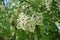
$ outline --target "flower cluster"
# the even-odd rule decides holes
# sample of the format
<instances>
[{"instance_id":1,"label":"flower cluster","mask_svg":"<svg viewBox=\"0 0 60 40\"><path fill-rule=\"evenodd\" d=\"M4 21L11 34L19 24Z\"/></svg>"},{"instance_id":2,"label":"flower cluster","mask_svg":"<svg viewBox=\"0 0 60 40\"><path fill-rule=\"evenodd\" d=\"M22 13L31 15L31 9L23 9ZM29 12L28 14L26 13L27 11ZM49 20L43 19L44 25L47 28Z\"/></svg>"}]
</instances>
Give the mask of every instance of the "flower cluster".
<instances>
[{"instance_id":1,"label":"flower cluster","mask_svg":"<svg viewBox=\"0 0 60 40\"><path fill-rule=\"evenodd\" d=\"M45 3L47 10L50 10L50 5L51 7L52 0L45 0Z\"/></svg>"},{"instance_id":2,"label":"flower cluster","mask_svg":"<svg viewBox=\"0 0 60 40\"><path fill-rule=\"evenodd\" d=\"M60 1L58 0L56 1L59 2L55 5L57 5L59 10L60 10Z\"/></svg>"},{"instance_id":3,"label":"flower cluster","mask_svg":"<svg viewBox=\"0 0 60 40\"><path fill-rule=\"evenodd\" d=\"M32 14L32 16L29 16L25 14L22 12L21 14L20 12L18 19L17 20L17 24L18 22L17 27L19 29L26 30L32 32L34 32L35 28L35 25L40 25L42 23L41 18L43 17L39 17L43 14L41 13L40 12L40 16Z\"/></svg>"}]
</instances>

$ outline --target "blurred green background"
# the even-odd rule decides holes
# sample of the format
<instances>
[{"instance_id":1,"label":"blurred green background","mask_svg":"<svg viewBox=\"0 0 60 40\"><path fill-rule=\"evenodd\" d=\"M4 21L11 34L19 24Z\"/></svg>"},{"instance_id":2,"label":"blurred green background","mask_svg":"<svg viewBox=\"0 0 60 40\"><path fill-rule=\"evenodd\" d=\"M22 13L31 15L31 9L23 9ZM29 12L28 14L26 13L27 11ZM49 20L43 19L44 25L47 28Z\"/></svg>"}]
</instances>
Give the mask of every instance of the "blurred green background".
<instances>
[{"instance_id":1,"label":"blurred green background","mask_svg":"<svg viewBox=\"0 0 60 40\"><path fill-rule=\"evenodd\" d=\"M0 40L60 40L60 23L59 25L60 21L60 0L0 0Z\"/></svg>"}]
</instances>

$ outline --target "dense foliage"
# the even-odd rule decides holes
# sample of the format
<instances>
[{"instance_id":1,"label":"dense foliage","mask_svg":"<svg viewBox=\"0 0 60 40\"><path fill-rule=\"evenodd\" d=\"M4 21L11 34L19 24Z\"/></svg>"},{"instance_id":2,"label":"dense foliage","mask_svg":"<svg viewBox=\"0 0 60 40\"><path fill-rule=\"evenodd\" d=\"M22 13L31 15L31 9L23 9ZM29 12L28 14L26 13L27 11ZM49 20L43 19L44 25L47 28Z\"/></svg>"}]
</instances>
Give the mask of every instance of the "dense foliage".
<instances>
[{"instance_id":1,"label":"dense foliage","mask_svg":"<svg viewBox=\"0 0 60 40\"><path fill-rule=\"evenodd\" d=\"M60 22L60 0L0 0L0 40L60 40L59 28L56 26L56 22Z\"/></svg>"}]
</instances>

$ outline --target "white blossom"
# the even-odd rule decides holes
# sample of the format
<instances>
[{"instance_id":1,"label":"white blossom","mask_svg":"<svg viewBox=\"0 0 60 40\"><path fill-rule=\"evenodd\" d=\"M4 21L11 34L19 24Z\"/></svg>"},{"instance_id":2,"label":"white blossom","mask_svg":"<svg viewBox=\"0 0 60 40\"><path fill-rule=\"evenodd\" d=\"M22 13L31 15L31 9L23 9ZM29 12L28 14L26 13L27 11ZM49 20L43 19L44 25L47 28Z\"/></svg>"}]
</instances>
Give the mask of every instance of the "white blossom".
<instances>
[{"instance_id":1,"label":"white blossom","mask_svg":"<svg viewBox=\"0 0 60 40\"><path fill-rule=\"evenodd\" d=\"M17 23L17 28L20 29L32 32L34 32L35 28L35 25L40 24L40 22L42 22L40 18L42 18L41 15L43 14L40 14L40 16L38 15L37 14L35 18L34 16L35 16L33 13L32 16L28 16L22 12L23 13L20 13L18 18L17 21L18 25Z\"/></svg>"},{"instance_id":2,"label":"white blossom","mask_svg":"<svg viewBox=\"0 0 60 40\"><path fill-rule=\"evenodd\" d=\"M51 10L50 9L51 6L52 0L44 0L45 2L45 3L47 10Z\"/></svg>"},{"instance_id":3,"label":"white blossom","mask_svg":"<svg viewBox=\"0 0 60 40\"><path fill-rule=\"evenodd\" d=\"M14 6L15 6L15 5L14 1L11 5Z\"/></svg>"},{"instance_id":4,"label":"white blossom","mask_svg":"<svg viewBox=\"0 0 60 40\"><path fill-rule=\"evenodd\" d=\"M55 23L59 30L60 30L60 23L56 22Z\"/></svg>"}]
</instances>

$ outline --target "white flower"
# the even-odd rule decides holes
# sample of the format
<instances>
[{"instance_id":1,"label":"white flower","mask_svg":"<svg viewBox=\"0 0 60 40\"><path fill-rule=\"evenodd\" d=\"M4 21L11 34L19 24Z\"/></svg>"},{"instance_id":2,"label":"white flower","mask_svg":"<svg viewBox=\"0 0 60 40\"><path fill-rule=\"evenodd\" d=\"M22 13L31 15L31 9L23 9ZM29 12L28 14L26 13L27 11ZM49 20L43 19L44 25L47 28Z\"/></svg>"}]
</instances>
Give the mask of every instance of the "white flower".
<instances>
[{"instance_id":1,"label":"white flower","mask_svg":"<svg viewBox=\"0 0 60 40\"><path fill-rule=\"evenodd\" d=\"M17 23L17 28L20 29L32 32L34 32L35 28L35 25L40 24L40 22L43 22L39 19L43 17L39 17L43 14L38 15L37 14L35 18L34 16L36 15L32 14L32 16L28 16L22 12L19 14L18 20L17 18L18 25Z\"/></svg>"},{"instance_id":2,"label":"white flower","mask_svg":"<svg viewBox=\"0 0 60 40\"><path fill-rule=\"evenodd\" d=\"M50 8L52 0L45 0L45 3L47 10L50 10Z\"/></svg>"},{"instance_id":3,"label":"white flower","mask_svg":"<svg viewBox=\"0 0 60 40\"><path fill-rule=\"evenodd\" d=\"M14 6L15 6L15 5L14 1L11 5Z\"/></svg>"},{"instance_id":4,"label":"white flower","mask_svg":"<svg viewBox=\"0 0 60 40\"><path fill-rule=\"evenodd\" d=\"M59 30L60 30L60 23L56 22L55 23Z\"/></svg>"}]
</instances>

